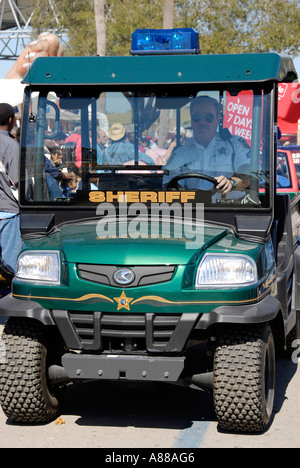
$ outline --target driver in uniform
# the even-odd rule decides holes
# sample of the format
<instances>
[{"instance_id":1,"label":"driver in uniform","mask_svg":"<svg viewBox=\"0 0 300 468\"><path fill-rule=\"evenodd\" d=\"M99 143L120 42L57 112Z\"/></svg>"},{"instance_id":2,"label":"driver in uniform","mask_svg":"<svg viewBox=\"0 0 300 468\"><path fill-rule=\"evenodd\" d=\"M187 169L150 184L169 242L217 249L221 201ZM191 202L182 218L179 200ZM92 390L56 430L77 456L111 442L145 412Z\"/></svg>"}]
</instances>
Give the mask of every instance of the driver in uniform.
<instances>
[{"instance_id":1,"label":"driver in uniform","mask_svg":"<svg viewBox=\"0 0 300 468\"><path fill-rule=\"evenodd\" d=\"M217 132L221 117L221 106L218 101L208 96L198 96L190 104L191 124L193 132L193 137L186 140L184 145L175 150L165 167L164 186L174 177L180 174L189 173L196 173L208 175L214 177L217 182L216 188L221 191L222 195L226 194L233 190L237 191L235 197L232 193L229 198L237 198L249 184L250 162L250 148L246 141L242 138L237 136L232 136L226 129L223 136ZM192 179L183 179L179 181L180 186L189 189L193 189L198 188L204 190L208 190L212 188L212 183L204 180L194 178Z\"/></svg>"}]
</instances>

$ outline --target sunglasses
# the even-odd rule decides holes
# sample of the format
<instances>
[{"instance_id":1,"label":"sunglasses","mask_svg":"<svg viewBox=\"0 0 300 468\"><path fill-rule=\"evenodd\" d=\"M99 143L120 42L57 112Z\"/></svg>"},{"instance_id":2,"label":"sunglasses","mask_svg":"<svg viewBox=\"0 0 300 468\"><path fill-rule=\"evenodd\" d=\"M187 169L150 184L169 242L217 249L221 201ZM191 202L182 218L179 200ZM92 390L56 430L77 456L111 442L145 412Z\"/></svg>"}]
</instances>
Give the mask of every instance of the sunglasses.
<instances>
[{"instance_id":1,"label":"sunglasses","mask_svg":"<svg viewBox=\"0 0 300 468\"><path fill-rule=\"evenodd\" d=\"M203 114L196 113L191 116L191 118L192 122L197 123L203 120L204 119L206 123L211 123L215 120L215 116L213 114L207 113L203 115Z\"/></svg>"}]
</instances>

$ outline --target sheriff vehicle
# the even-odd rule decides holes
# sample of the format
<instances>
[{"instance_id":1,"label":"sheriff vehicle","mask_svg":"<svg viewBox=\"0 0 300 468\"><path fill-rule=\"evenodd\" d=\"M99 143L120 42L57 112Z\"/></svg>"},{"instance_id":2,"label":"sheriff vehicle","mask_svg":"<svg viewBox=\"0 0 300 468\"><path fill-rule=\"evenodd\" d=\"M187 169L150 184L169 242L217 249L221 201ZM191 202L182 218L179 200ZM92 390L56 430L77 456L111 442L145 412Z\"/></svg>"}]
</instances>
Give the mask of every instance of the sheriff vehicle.
<instances>
[{"instance_id":1,"label":"sheriff vehicle","mask_svg":"<svg viewBox=\"0 0 300 468\"><path fill-rule=\"evenodd\" d=\"M136 30L133 35L131 57L53 57L36 59L26 76L22 123L19 200L23 241L10 294L0 301L0 314L8 318L2 337L6 357L0 363L0 400L3 411L10 420L20 423L44 423L60 414L63 386L93 380L101 381L159 382L212 391L219 428L231 431L262 432L272 421L275 386L276 354L289 354L298 335L299 283L299 213L297 204L291 205L289 194L276 193L277 143L277 85L297 78L292 60L274 53L221 55L200 55L198 34L193 29L175 30ZM247 126L244 136L235 134L228 115L227 127L223 126L226 103L240 116L239 123ZM52 148L63 130L65 136L61 156L53 158ZM260 193L260 181L264 179L264 191Z\"/></svg>"}]
</instances>

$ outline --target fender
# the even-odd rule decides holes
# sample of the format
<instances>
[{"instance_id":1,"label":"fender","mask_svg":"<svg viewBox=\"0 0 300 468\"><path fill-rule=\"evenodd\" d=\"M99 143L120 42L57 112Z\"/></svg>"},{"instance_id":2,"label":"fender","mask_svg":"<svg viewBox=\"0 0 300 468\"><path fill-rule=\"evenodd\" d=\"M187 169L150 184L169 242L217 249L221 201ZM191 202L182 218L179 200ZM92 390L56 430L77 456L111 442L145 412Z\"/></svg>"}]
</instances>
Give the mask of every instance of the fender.
<instances>
[{"instance_id":1,"label":"fender","mask_svg":"<svg viewBox=\"0 0 300 468\"><path fill-rule=\"evenodd\" d=\"M261 323L271 321L276 317L281 308L280 302L272 296L267 296L262 300L254 304L242 306L221 306L216 308L209 313L203 314L197 324L195 329L205 330L212 325L222 323L231 323L250 324Z\"/></svg>"},{"instance_id":2,"label":"fender","mask_svg":"<svg viewBox=\"0 0 300 468\"><path fill-rule=\"evenodd\" d=\"M33 301L21 300L13 298L11 293L0 300L0 316L15 317L23 317L35 319L41 322L45 325L56 325L52 318L50 310L42 308L38 303Z\"/></svg>"}]
</instances>

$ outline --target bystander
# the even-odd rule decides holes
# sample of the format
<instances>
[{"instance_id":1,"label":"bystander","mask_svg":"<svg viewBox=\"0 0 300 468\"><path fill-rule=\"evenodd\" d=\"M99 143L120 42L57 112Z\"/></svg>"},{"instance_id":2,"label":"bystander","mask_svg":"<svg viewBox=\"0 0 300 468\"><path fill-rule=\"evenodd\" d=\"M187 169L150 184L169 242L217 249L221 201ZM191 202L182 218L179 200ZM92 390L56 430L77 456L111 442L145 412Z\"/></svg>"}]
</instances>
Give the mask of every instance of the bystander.
<instances>
[{"instance_id":1,"label":"bystander","mask_svg":"<svg viewBox=\"0 0 300 468\"><path fill-rule=\"evenodd\" d=\"M13 107L5 103L1 103L0 106L0 243L1 255L3 262L15 271L19 249L21 244L21 239L19 223L18 190L19 154L19 144L10 132L13 128L15 124L15 113Z\"/></svg>"}]
</instances>

